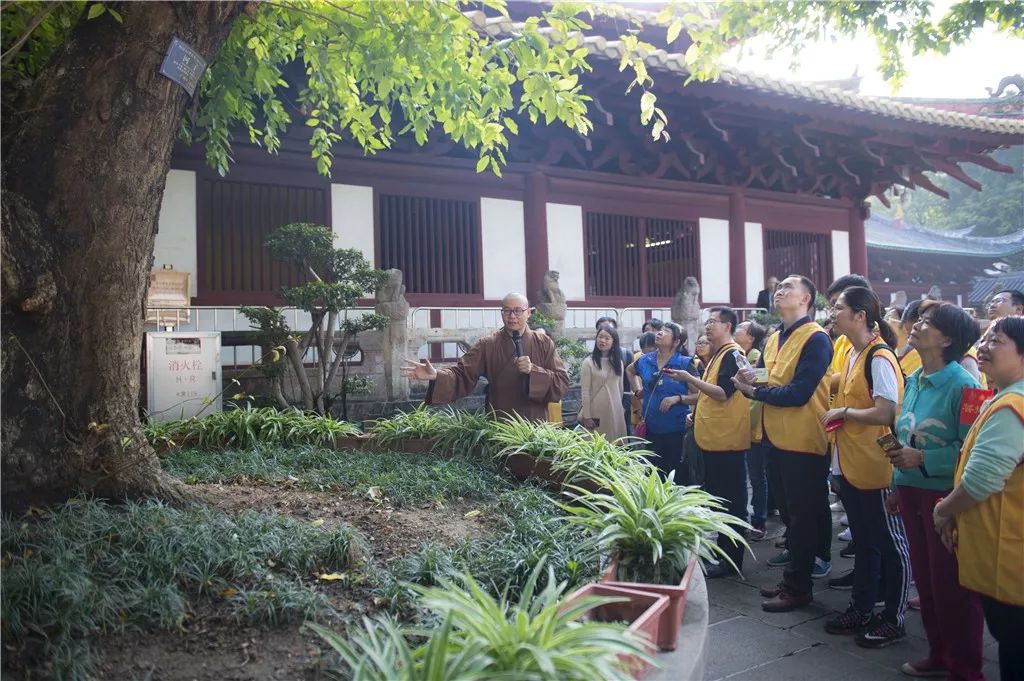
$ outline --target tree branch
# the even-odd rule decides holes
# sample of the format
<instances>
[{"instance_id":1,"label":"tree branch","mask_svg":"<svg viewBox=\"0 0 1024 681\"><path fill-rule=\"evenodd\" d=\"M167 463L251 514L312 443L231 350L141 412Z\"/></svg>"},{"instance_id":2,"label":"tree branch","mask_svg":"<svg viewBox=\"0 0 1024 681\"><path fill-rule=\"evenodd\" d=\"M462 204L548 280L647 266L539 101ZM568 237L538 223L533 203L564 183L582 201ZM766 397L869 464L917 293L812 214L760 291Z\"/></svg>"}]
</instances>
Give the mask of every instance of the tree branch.
<instances>
[{"instance_id":1,"label":"tree branch","mask_svg":"<svg viewBox=\"0 0 1024 681\"><path fill-rule=\"evenodd\" d=\"M29 38L34 31L42 22L45 18L59 6L59 2L53 2L48 8L35 15L24 32L14 43L0 58L0 65L5 66L9 64L20 49Z\"/></svg>"}]
</instances>

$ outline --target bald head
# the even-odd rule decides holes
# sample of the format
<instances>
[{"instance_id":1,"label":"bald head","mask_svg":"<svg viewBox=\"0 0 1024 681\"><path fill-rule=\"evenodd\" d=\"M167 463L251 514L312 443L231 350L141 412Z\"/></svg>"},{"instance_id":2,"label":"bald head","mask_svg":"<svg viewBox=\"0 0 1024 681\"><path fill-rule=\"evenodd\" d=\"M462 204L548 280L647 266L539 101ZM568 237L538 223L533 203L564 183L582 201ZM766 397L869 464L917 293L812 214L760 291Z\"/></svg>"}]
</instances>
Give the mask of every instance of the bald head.
<instances>
[{"instance_id":1,"label":"bald head","mask_svg":"<svg viewBox=\"0 0 1024 681\"><path fill-rule=\"evenodd\" d=\"M509 333L516 332L522 333L528 326L528 321L530 314L530 309L528 299L520 293L513 292L506 295L502 300L501 314L504 327Z\"/></svg>"}]
</instances>

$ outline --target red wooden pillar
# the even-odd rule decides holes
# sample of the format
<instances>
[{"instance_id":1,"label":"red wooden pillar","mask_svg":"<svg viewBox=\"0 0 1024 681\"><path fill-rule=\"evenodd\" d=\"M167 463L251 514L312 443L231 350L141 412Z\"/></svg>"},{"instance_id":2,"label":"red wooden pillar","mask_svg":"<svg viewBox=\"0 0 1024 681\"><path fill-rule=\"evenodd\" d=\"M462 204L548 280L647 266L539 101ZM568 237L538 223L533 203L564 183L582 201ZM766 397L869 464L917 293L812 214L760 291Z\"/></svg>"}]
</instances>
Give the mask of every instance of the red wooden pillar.
<instances>
[{"instance_id":1,"label":"red wooden pillar","mask_svg":"<svg viewBox=\"0 0 1024 681\"><path fill-rule=\"evenodd\" d=\"M851 207L849 211L849 232L850 266L852 272L869 278L866 239L864 222L869 212L869 204L861 203Z\"/></svg>"},{"instance_id":2,"label":"red wooden pillar","mask_svg":"<svg viewBox=\"0 0 1024 681\"><path fill-rule=\"evenodd\" d=\"M534 171L527 176L524 188L524 212L526 291L521 292L532 301L536 298L542 287L544 275L548 271L549 261L546 211L547 197L547 178L542 171Z\"/></svg>"},{"instance_id":3,"label":"red wooden pillar","mask_svg":"<svg viewBox=\"0 0 1024 681\"><path fill-rule=\"evenodd\" d=\"M747 306L746 281L745 225L746 221L745 198L743 192L738 190L730 194L729 213L729 266L730 288L730 304L735 307L742 307Z\"/></svg>"}]
</instances>

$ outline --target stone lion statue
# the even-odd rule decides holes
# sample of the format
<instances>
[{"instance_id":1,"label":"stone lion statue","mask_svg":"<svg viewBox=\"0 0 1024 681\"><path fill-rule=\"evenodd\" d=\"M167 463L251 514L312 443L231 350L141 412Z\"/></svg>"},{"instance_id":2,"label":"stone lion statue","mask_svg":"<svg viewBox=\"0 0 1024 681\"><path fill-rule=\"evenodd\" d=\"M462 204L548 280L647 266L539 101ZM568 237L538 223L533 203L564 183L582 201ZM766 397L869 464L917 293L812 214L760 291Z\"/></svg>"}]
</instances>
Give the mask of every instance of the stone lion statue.
<instances>
[{"instance_id":1,"label":"stone lion statue","mask_svg":"<svg viewBox=\"0 0 1024 681\"><path fill-rule=\"evenodd\" d=\"M559 285L559 271L548 271L544 276L541 290L539 291L536 308L539 313L554 320L556 324L555 328L545 330L554 337L564 336L564 326L567 309L566 297Z\"/></svg>"},{"instance_id":2,"label":"stone lion statue","mask_svg":"<svg viewBox=\"0 0 1024 681\"><path fill-rule=\"evenodd\" d=\"M404 297L405 289L403 281L404 277L402 271L398 269L390 269L386 271L388 277L387 281L375 292L375 298L377 303L385 303L396 302Z\"/></svg>"},{"instance_id":3,"label":"stone lion statue","mask_svg":"<svg viewBox=\"0 0 1024 681\"><path fill-rule=\"evenodd\" d=\"M671 310L672 319L686 331L688 338L688 348L692 352L695 342L701 331L700 308L700 296L701 288L697 279L691 275L684 279L683 284L673 299Z\"/></svg>"},{"instance_id":4,"label":"stone lion statue","mask_svg":"<svg viewBox=\"0 0 1024 681\"><path fill-rule=\"evenodd\" d=\"M941 289L938 285L934 285L930 287L925 299L929 300L942 301L942 293Z\"/></svg>"}]
</instances>

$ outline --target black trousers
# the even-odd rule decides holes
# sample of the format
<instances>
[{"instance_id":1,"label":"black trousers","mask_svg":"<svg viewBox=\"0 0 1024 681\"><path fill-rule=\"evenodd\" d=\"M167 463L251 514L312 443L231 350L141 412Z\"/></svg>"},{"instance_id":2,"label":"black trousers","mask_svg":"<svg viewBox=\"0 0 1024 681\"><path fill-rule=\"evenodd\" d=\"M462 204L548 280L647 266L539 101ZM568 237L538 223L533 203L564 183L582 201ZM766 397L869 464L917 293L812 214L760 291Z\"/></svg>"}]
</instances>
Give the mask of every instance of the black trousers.
<instances>
[{"instance_id":1,"label":"black trousers","mask_svg":"<svg viewBox=\"0 0 1024 681\"><path fill-rule=\"evenodd\" d=\"M676 471L674 478L676 482L682 484L683 474L681 468L683 445L686 431L671 433L647 433L646 439L650 441L650 448L657 456L651 460L652 464L658 468L664 479L671 471Z\"/></svg>"},{"instance_id":2,"label":"black trousers","mask_svg":"<svg viewBox=\"0 0 1024 681\"><path fill-rule=\"evenodd\" d=\"M762 445L764 449L769 486L769 510L774 505L778 508L782 521L786 528L785 536L788 542L790 534L790 517L786 497L787 493L783 482L780 461L774 454L781 453L794 454L775 448L766 439ZM815 556L823 561L831 561L832 517L828 501L828 486L827 479L830 472L830 462L829 457L804 454L796 454L800 456L825 460L825 476L821 482L821 487L824 493L825 505L820 509L821 517L820 522L821 532L816 550Z\"/></svg>"},{"instance_id":3,"label":"black trousers","mask_svg":"<svg viewBox=\"0 0 1024 681\"><path fill-rule=\"evenodd\" d=\"M1002 603L982 594L980 598L982 604L985 620L990 632L998 643L998 652L1001 681L1024 681L1024 648L1021 644L1021 636L1024 631L1024 607Z\"/></svg>"},{"instance_id":4,"label":"black trousers","mask_svg":"<svg viewBox=\"0 0 1024 681\"><path fill-rule=\"evenodd\" d=\"M728 513L747 522L747 498L746 451L718 452L708 452L700 451L704 465L704 489L709 493L725 500ZM742 569L743 555L743 546L719 533L717 544L732 561L738 569Z\"/></svg>"},{"instance_id":5,"label":"black trousers","mask_svg":"<svg viewBox=\"0 0 1024 681\"><path fill-rule=\"evenodd\" d=\"M884 509L885 499L893 492L887 488L878 490L862 490L855 487L844 478L840 478L841 495L852 533L856 536L854 582L850 606L862 613L871 613L883 584L885 605L882 615L886 621L903 626L910 579L910 566L909 545L900 516L889 515Z\"/></svg>"},{"instance_id":6,"label":"black trousers","mask_svg":"<svg viewBox=\"0 0 1024 681\"><path fill-rule=\"evenodd\" d=\"M827 560L830 556L831 534L831 518L826 480L829 469L828 456L789 452L772 446L768 453L769 473L774 479L781 512L787 525L787 548L792 559L783 572L783 582L792 593L805 594L812 592L812 572L816 556Z\"/></svg>"}]
</instances>

